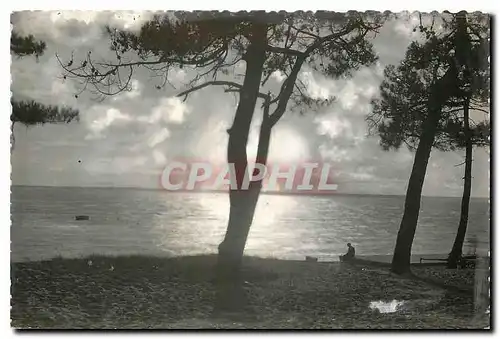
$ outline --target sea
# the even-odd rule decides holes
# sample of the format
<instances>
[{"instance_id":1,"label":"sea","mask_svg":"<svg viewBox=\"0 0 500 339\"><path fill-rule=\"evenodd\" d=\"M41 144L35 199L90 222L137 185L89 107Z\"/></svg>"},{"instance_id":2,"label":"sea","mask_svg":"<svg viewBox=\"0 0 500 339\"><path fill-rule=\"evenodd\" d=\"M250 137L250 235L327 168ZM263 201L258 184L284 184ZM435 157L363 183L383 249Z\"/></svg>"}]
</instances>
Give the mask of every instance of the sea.
<instances>
[{"instance_id":1,"label":"sea","mask_svg":"<svg viewBox=\"0 0 500 339\"><path fill-rule=\"evenodd\" d=\"M15 186L11 188L11 262L46 260L55 257L82 257L99 254L108 255L122 255L181 256L216 253L218 245L225 235L229 210L229 196L225 193L178 193L148 189ZM404 196L362 195L337 194L324 196L264 194L260 197L245 251L246 255L296 260L303 260L305 256L314 256L322 260L338 260L338 256L346 252L346 242L355 245L357 255L374 256L392 255L403 212ZM439 197L422 197L420 216L412 249L413 255L437 255L449 253L454 240L460 216L461 198ZM471 198L469 220L464 252L478 250L487 253L490 245L490 212L488 199ZM75 220L75 215L88 215L90 220Z\"/></svg>"}]
</instances>

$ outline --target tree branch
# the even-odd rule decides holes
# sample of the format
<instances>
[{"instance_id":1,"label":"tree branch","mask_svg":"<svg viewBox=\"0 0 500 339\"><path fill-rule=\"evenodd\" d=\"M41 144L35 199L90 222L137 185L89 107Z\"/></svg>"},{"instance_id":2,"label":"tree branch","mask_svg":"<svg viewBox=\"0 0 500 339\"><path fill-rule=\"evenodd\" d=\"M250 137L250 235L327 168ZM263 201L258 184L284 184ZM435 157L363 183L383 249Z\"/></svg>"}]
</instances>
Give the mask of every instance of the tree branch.
<instances>
[{"instance_id":1,"label":"tree branch","mask_svg":"<svg viewBox=\"0 0 500 339\"><path fill-rule=\"evenodd\" d=\"M240 93L241 88L235 89L237 88L228 88L230 89L225 89L224 92L229 93ZM266 100L269 98L270 100L270 96L269 94L265 94L261 92L258 92L257 96L263 99L267 99Z\"/></svg>"},{"instance_id":2,"label":"tree branch","mask_svg":"<svg viewBox=\"0 0 500 339\"><path fill-rule=\"evenodd\" d=\"M181 97L184 96L183 102L187 100L188 95L193 92L209 86L226 86L230 87L224 91L227 92L240 92L243 86L240 84L234 82L228 81L217 80L215 81L209 81L186 90L178 94L177 97ZM258 97L265 99L269 96L260 92L259 92Z\"/></svg>"},{"instance_id":3,"label":"tree branch","mask_svg":"<svg viewBox=\"0 0 500 339\"><path fill-rule=\"evenodd\" d=\"M92 73L89 73L82 71L82 73L78 73L77 70L84 69L86 66L80 66L76 68L68 68L72 66L68 66L63 64L59 57L56 52L56 57L59 63L64 70L70 74L80 78L88 78L105 77L112 74L120 67L129 67L151 65L155 65L160 64L166 62L161 59L153 61L141 61L126 63L110 64L112 63L101 64L105 67L110 67L111 69L104 73L100 73L96 75ZM86 61L84 65L87 65Z\"/></svg>"},{"instance_id":4,"label":"tree branch","mask_svg":"<svg viewBox=\"0 0 500 339\"><path fill-rule=\"evenodd\" d=\"M271 126L274 126L284 114L289 99L292 93L299 73L303 64L309 55L316 49L326 42L339 38L347 34L356 28L356 25L350 24L340 31L326 36L318 40L309 46L297 59L289 76L284 81L281 87L280 93L275 100L279 98L278 106L272 114L271 113L270 120Z\"/></svg>"},{"instance_id":5,"label":"tree branch","mask_svg":"<svg viewBox=\"0 0 500 339\"><path fill-rule=\"evenodd\" d=\"M266 52L267 51L275 53L279 53L289 55L297 56L301 56L305 53L300 51L289 48L278 47L274 46L269 46L269 44L266 48Z\"/></svg>"},{"instance_id":6,"label":"tree branch","mask_svg":"<svg viewBox=\"0 0 500 339\"><path fill-rule=\"evenodd\" d=\"M176 96L179 97L184 96L183 102L184 101L185 101L190 93L199 90L208 86L215 85L224 86L235 87L239 89L243 86L239 84L234 82L228 81L209 81L197 86L195 86L180 93Z\"/></svg>"},{"instance_id":7,"label":"tree branch","mask_svg":"<svg viewBox=\"0 0 500 339\"><path fill-rule=\"evenodd\" d=\"M305 54L300 57L298 57L289 76L285 79L283 83L280 91L278 105L274 112L270 116L270 122L271 126L274 126L284 114L289 99L293 91L298 74L308 54Z\"/></svg>"},{"instance_id":8,"label":"tree branch","mask_svg":"<svg viewBox=\"0 0 500 339\"><path fill-rule=\"evenodd\" d=\"M472 108L471 106L471 110L480 111L486 114L490 114L489 110L487 110L479 108L474 108L476 107Z\"/></svg>"},{"instance_id":9,"label":"tree branch","mask_svg":"<svg viewBox=\"0 0 500 339\"><path fill-rule=\"evenodd\" d=\"M310 32L305 31L295 27L296 26L290 25L290 27L294 29L299 33L301 33L317 39L321 39L322 38L318 35L314 34Z\"/></svg>"}]
</instances>

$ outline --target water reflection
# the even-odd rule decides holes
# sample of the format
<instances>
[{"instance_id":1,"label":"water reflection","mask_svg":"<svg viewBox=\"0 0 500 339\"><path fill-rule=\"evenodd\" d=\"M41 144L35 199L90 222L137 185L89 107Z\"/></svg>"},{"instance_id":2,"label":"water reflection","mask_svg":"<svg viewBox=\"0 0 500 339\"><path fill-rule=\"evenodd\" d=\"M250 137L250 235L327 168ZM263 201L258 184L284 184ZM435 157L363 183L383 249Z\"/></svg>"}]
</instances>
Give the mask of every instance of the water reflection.
<instances>
[{"instance_id":1,"label":"water reflection","mask_svg":"<svg viewBox=\"0 0 500 339\"><path fill-rule=\"evenodd\" d=\"M76 188L18 188L13 189L12 206L12 260L33 260L61 255L67 257L101 254L117 255L128 254L157 255L191 255L217 252L217 247L225 234L229 212L229 196L225 193L175 193L147 190ZM303 259L307 256L318 257L320 261L337 260L338 255L345 253L345 243L352 242L359 255L391 255L401 218L404 199L400 197L374 196L299 196L262 194L259 201L245 251L247 255L288 259ZM413 254L432 254L441 255L451 247L457 231L457 213L460 209L460 199L430 199L430 203L425 199L413 246ZM488 201L472 201L466 241L477 238L478 254L489 249L488 212ZM85 223L74 221L74 215L91 215L91 220Z\"/></svg>"},{"instance_id":2,"label":"water reflection","mask_svg":"<svg viewBox=\"0 0 500 339\"><path fill-rule=\"evenodd\" d=\"M156 245L158 249L170 255L191 255L205 253L215 253L218 245L222 238L226 228L229 209L229 198L227 194L197 194L180 193L176 194L169 194L162 202L162 209L166 211L166 215L157 215L152 232L156 238Z\"/></svg>"},{"instance_id":3,"label":"water reflection","mask_svg":"<svg viewBox=\"0 0 500 339\"><path fill-rule=\"evenodd\" d=\"M377 309L380 313L393 313L398 311L398 308L402 306L405 302L406 301L401 301L393 300L389 302L379 301L374 301L370 302L369 308L373 310Z\"/></svg>"},{"instance_id":4,"label":"water reflection","mask_svg":"<svg viewBox=\"0 0 500 339\"><path fill-rule=\"evenodd\" d=\"M151 230L157 238L157 247L167 253L177 255L203 253L215 253L218 245L223 238L226 230L229 213L229 198L228 194L209 193L205 194L180 194L175 197L183 202L177 201L175 212L172 203L172 199L165 200L162 204L164 210L169 211L170 216L167 221L164 215L156 215L155 227ZM280 247L280 251L289 252L301 237L294 229L291 221L294 217L292 212L296 209L297 201L293 197L269 195L262 195L259 200L245 251L250 255L274 255L270 249ZM276 246L276 238L280 239L280 246Z\"/></svg>"}]
</instances>

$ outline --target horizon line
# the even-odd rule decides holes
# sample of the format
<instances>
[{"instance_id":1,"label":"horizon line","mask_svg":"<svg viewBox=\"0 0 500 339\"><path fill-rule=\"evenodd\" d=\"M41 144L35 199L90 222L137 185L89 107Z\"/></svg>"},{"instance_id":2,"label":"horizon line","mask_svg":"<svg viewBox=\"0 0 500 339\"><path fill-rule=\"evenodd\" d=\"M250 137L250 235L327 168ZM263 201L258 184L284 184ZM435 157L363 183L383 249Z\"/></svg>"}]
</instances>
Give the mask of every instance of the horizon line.
<instances>
[{"instance_id":1,"label":"horizon line","mask_svg":"<svg viewBox=\"0 0 500 339\"><path fill-rule=\"evenodd\" d=\"M144 190L161 191L169 193L194 193L198 194L203 193L214 193L227 194L229 190L201 190L195 191L193 190L189 191L185 190L179 191L170 191L160 188L133 186L91 186L57 185L43 185L15 184L11 184L10 187L30 187L53 188L86 188L109 189L131 189ZM261 191L260 194L268 195L305 196L324 196L347 195L383 196L407 196L404 194L394 194L372 193L341 192L335 191L331 193L318 193L316 192L306 193L286 192L280 191ZM460 198L463 196L451 196L429 195L422 194L422 197L441 198ZM490 199L492 196L471 196L469 197L480 199Z\"/></svg>"}]
</instances>

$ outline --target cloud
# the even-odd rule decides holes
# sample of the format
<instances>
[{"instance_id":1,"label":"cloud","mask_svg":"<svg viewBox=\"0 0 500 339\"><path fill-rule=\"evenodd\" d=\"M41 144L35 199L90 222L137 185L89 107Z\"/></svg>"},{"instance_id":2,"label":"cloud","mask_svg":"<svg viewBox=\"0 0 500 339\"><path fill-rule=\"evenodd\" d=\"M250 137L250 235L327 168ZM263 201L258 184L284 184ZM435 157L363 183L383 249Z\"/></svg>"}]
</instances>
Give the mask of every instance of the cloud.
<instances>
[{"instance_id":1,"label":"cloud","mask_svg":"<svg viewBox=\"0 0 500 339\"><path fill-rule=\"evenodd\" d=\"M160 151L158 150L154 150L153 152L153 156L154 160L157 165L161 165L163 166L167 164L167 159L164 154Z\"/></svg>"},{"instance_id":2,"label":"cloud","mask_svg":"<svg viewBox=\"0 0 500 339\"><path fill-rule=\"evenodd\" d=\"M294 126L291 126L287 124L276 125L271 132L271 140L269 150L268 160L270 164L283 163L296 163L302 161L309 160L310 158L309 143ZM260 130L261 119L258 119L253 125L249 138L247 149L248 161L254 162L257 154L258 142L258 138Z\"/></svg>"},{"instance_id":3,"label":"cloud","mask_svg":"<svg viewBox=\"0 0 500 339\"><path fill-rule=\"evenodd\" d=\"M326 117L318 118L314 119L318 124L318 133L321 135L326 135L333 140L342 134L346 134L350 132L352 133L352 126L349 120L340 118L335 115L330 116L332 117L324 118Z\"/></svg>"},{"instance_id":4,"label":"cloud","mask_svg":"<svg viewBox=\"0 0 500 339\"><path fill-rule=\"evenodd\" d=\"M104 114L98 107L96 112L96 119L92 120L89 127L92 132L98 134L113 124L119 124L126 123L132 120L132 119L129 115L121 113L118 109L112 108L107 108ZM92 112L88 112L87 117L90 113Z\"/></svg>"},{"instance_id":5,"label":"cloud","mask_svg":"<svg viewBox=\"0 0 500 339\"><path fill-rule=\"evenodd\" d=\"M130 99L138 98L142 93L142 87L139 81L135 79L134 78L131 82L131 87L130 91L125 92L125 96Z\"/></svg>"},{"instance_id":6,"label":"cloud","mask_svg":"<svg viewBox=\"0 0 500 339\"><path fill-rule=\"evenodd\" d=\"M100 101L89 90L76 96L83 84L61 77L62 70L55 56L56 52L65 63L73 56L77 62L91 50L93 55L104 60L115 57L109 49L109 40L102 30L105 25L137 31L153 12L26 11L12 14L12 21L15 30L23 34L32 34L47 42L47 52L37 61L33 58L12 59L12 91L17 98L32 99L48 104L68 105L80 109L81 123L41 126L28 129L16 125L16 147L12 156L13 182L18 184L83 185L134 185L157 187L159 175L167 162L179 157L204 159L219 163L225 161L228 137L227 130L232 124L237 103L236 95L224 93L222 87L208 87L189 96L185 102L176 96L197 73L192 68L170 69L168 75L169 84L159 90L155 87L163 82L146 69L134 71L130 90ZM373 42L380 61L370 67L363 67L348 79L330 79L304 66L300 76L307 85L309 93L317 98L337 98L330 106L317 110L311 109L302 116L294 111L288 111L273 129L269 162L288 162L302 159L332 162L339 188L344 192L390 194L404 194L413 162L413 154L405 149L389 152L381 151L377 137L368 137L365 116L371 111L370 100L378 95L378 88L386 65L400 63L409 43L419 37L413 30L416 16L402 13L399 18L387 22ZM461 195L463 168L452 166L462 161L463 151L446 153L432 152L424 194L445 195ZM486 195L488 191L488 155L482 150L474 153L474 195ZM262 112L259 102L255 110L248 146L249 156L255 155ZM275 72L262 90L277 92L284 79L283 73ZM240 82L246 63L240 62L235 67L235 74L226 78Z\"/></svg>"},{"instance_id":7,"label":"cloud","mask_svg":"<svg viewBox=\"0 0 500 339\"><path fill-rule=\"evenodd\" d=\"M151 118L156 122L162 119L170 123L181 124L185 120L185 115L189 113L189 110L185 104L181 102L180 98L163 98L153 110Z\"/></svg>"},{"instance_id":8,"label":"cloud","mask_svg":"<svg viewBox=\"0 0 500 339\"><path fill-rule=\"evenodd\" d=\"M170 133L168 129L164 128L157 132L158 133L152 135L150 138L148 143L149 147L153 148L160 143L167 139L170 135Z\"/></svg>"}]
</instances>

